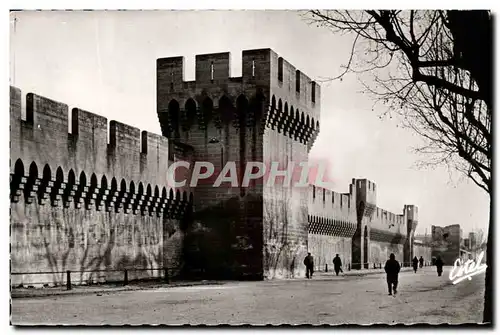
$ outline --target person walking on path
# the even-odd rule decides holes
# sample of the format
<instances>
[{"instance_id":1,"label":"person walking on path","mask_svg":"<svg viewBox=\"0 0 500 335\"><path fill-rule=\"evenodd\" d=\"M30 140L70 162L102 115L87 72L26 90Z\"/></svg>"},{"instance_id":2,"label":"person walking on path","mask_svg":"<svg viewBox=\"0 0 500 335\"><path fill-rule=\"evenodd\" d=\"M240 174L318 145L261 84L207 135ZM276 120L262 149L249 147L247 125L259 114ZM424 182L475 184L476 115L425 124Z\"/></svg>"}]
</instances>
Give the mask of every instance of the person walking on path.
<instances>
[{"instance_id":1,"label":"person walking on path","mask_svg":"<svg viewBox=\"0 0 500 335\"><path fill-rule=\"evenodd\" d=\"M443 271L443 267L444 263L441 258L440 256L437 256L435 263L437 270L438 276L442 276L441 275Z\"/></svg>"},{"instance_id":2,"label":"person walking on path","mask_svg":"<svg viewBox=\"0 0 500 335\"><path fill-rule=\"evenodd\" d=\"M334 271L338 277L339 271L343 273L342 268L341 270L342 264L341 260L338 253L336 256L333 260L334 267Z\"/></svg>"},{"instance_id":3,"label":"person walking on path","mask_svg":"<svg viewBox=\"0 0 500 335\"><path fill-rule=\"evenodd\" d=\"M412 261L413 268L415 273L416 273L418 268L418 264L419 262L417 257L415 256Z\"/></svg>"},{"instance_id":4,"label":"person walking on path","mask_svg":"<svg viewBox=\"0 0 500 335\"><path fill-rule=\"evenodd\" d=\"M307 255L304 260L304 264L306 267L306 277L309 279L311 279L314 271L314 261L313 257L309 251L308 255Z\"/></svg>"},{"instance_id":5,"label":"person walking on path","mask_svg":"<svg viewBox=\"0 0 500 335\"><path fill-rule=\"evenodd\" d=\"M422 256L421 256L419 260L420 269L421 268L422 268L424 264L424 260Z\"/></svg>"},{"instance_id":6,"label":"person walking on path","mask_svg":"<svg viewBox=\"0 0 500 335\"><path fill-rule=\"evenodd\" d=\"M386 263L384 268L387 275L387 281L389 293L389 295L392 295L393 290L395 295L397 292L398 279L398 275L400 271L400 266L399 262L395 259L395 255L391 252L390 257L390 258Z\"/></svg>"}]
</instances>

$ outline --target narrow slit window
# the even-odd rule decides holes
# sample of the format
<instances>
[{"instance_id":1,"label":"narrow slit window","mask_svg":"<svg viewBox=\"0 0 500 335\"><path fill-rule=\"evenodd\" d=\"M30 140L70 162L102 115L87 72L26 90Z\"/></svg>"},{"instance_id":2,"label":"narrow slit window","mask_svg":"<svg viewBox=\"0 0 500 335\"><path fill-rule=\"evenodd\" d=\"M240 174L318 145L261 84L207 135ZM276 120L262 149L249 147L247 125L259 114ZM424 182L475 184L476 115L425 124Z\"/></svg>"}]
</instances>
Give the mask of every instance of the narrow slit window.
<instances>
[{"instance_id":1,"label":"narrow slit window","mask_svg":"<svg viewBox=\"0 0 500 335\"><path fill-rule=\"evenodd\" d=\"M316 84L313 80L312 85L311 98L313 103L315 103L315 94L316 96L315 91Z\"/></svg>"},{"instance_id":2,"label":"narrow slit window","mask_svg":"<svg viewBox=\"0 0 500 335\"><path fill-rule=\"evenodd\" d=\"M213 82L214 78L214 65L212 61L211 65L211 69L210 67L211 71L211 79Z\"/></svg>"},{"instance_id":3,"label":"narrow slit window","mask_svg":"<svg viewBox=\"0 0 500 335\"><path fill-rule=\"evenodd\" d=\"M142 153L147 154L148 152L147 147L148 149L147 142L147 132L143 131L141 135L141 141Z\"/></svg>"},{"instance_id":4,"label":"narrow slit window","mask_svg":"<svg viewBox=\"0 0 500 335\"><path fill-rule=\"evenodd\" d=\"M313 199L315 199L315 186L313 186Z\"/></svg>"},{"instance_id":5,"label":"narrow slit window","mask_svg":"<svg viewBox=\"0 0 500 335\"><path fill-rule=\"evenodd\" d=\"M283 80L283 58L280 57L278 60L278 80L282 82Z\"/></svg>"},{"instance_id":6,"label":"narrow slit window","mask_svg":"<svg viewBox=\"0 0 500 335\"><path fill-rule=\"evenodd\" d=\"M323 203L325 203L326 195L325 189L323 189Z\"/></svg>"},{"instance_id":7,"label":"narrow slit window","mask_svg":"<svg viewBox=\"0 0 500 335\"><path fill-rule=\"evenodd\" d=\"M255 77L255 60L252 60L252 77Z\"/></svg>"},{"instance_id":8,"label":"narrow slit window","mask_svg":"<svg viewBox=\"0 0 500 335\"><path fill-rule=\"evenodd\" d=\"M296 92L300 92L300 71L298 70L296 70Z\"/></svg>"}]
</instances>

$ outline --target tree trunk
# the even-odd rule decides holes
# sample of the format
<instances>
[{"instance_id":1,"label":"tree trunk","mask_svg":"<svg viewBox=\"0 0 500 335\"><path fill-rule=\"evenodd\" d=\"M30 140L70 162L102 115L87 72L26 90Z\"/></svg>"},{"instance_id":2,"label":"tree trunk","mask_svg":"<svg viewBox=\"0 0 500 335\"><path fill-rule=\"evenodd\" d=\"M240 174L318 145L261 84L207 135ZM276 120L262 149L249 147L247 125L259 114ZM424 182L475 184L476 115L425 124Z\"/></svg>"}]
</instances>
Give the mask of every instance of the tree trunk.
<instances>
[{"instance_id":1,"label":"tree trunk","mask_svg":"<svg viewBox=\"0 0 500 335\"><path fill-rule=\"evenodd\" d=\"M490 209L489 226L487 239L486 252L486 264L487 266L485 280L485 293L484 300L483 323L489 323L493 327L492 314L492 295L493 293L492 284L493 268L492 270L493 250L493 237L494 233L493 228L493 205L492 196L490 192Z\"/></svg>"}]
</instances>

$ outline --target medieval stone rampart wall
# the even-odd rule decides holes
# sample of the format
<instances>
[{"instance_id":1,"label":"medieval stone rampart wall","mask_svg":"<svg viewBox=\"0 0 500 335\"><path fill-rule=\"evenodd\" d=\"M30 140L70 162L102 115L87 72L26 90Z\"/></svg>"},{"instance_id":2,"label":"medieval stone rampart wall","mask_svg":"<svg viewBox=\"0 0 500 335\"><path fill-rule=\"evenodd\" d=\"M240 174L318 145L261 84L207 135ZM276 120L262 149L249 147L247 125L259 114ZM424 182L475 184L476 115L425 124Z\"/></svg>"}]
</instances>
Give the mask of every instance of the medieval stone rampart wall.
<instances>
[{"instance_id":1,"label":"medieval stone rampart wall","mask_svg":"<svg viewBox=\"0 0 500 335\"><path fill-rule=\"evenodd\" d=\"M26 118L21 118L22 92L11 86L10 127L11 223L11 269L12 273L49 272L42 275L12 275L12 285L35 283L60 284L65 281L65 274L52 272L72 271L75 282L112 280L116 276L123 277L122 273L109 271L138 268L142 271L130 272L130 278L159 275L159 269L169 267L175 274L182 266L182 222L193 196L167 186L168 145L166 138L114 121L109 122L109 143L107 118L75 108L71 111L72 132L68 132L68 105L31 93L26 96Z\"/></svg>"}]
</instances>

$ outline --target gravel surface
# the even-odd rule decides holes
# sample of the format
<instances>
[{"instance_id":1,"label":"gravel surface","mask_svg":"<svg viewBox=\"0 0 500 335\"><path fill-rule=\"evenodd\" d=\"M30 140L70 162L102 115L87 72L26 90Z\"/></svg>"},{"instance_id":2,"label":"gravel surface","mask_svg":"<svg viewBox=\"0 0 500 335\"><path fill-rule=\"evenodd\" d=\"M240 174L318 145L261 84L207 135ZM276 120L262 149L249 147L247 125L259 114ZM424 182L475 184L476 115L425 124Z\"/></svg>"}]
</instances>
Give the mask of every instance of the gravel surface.
<instances>
[{"instance_id":1,"label":"gravel surface","mask_svg":"<svg viewBox=\"0 0 500 335\"><path fill-rule=\"evenodd\" d=\"M55 325L59 324L82 325L166 324L171 325L194 324L229 324L233 325L250 324L254 325L275 324L316 324L429 323L479 323L482 319L484 291L484 273L454 285L447 277L451 267L446 268L442 277L438 277L433 266L416 272L404 272L400 274L398 295L388 296L385 275L377 273L360 276L318 276L310 281L305 279L258 282L236 282L217 285L174 287L160 287L143 290L107 292L12 299L12 309L11 321L13 325Z\"/></svg>"}]
</instances>

